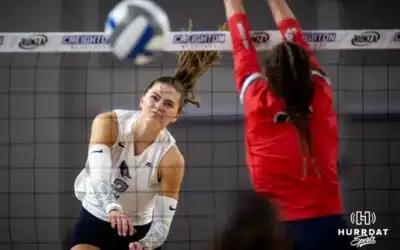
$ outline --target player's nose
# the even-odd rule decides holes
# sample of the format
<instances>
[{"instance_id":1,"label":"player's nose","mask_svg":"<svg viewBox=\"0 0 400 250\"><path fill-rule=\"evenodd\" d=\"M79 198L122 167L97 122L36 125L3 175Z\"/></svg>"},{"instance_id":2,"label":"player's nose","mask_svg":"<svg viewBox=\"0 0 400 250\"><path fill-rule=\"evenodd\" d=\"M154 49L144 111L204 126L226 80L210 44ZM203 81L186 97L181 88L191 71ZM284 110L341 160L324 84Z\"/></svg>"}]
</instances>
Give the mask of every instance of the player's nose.
<instances>
[{"instance_id":1,"label":"player's nose","mask_svg":"<svg viewBox=\"0 0 400 250\"><path fill-rule=\"evenodd\" d=\"M158 112L162 113L164 109L164 105L162 101L160 101L156 103L155 106L155 110Z\"/></svg>"}]
</instances>

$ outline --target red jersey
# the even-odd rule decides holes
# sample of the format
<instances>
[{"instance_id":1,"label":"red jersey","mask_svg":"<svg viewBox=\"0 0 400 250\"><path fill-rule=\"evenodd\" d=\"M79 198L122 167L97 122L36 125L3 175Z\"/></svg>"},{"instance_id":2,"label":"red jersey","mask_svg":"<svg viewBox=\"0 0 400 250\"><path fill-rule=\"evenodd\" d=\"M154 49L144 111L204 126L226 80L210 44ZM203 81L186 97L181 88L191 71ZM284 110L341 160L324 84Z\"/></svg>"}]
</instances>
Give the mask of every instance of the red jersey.
<instances>
[{"instance_id":1,"label":"red jersey","mask_svg":"<svg viewBox=\"0 0 400 250\"><path fill-rule=\"evenodd\" d=\"M285 112L283 103L271 90L266 79L262 76L255 49L251 41L249 26L246 15L242 13L231 17L228 21L233 47L236 89L244 106L245 128L246 162L249 168L253 185L256 191L266 194L277 207L281 219L288 221L338 214L342 214L342 205L337 171L338 143L338 125L332 101L332 90L329 82L305 39L297 21L293 19L282 20L278 27L284 38L304 47L309 54L312 68L317 70L312 72L312 79L315 85L315 92L311 107L312 113L310 121L311 144L313 148L313 156L320 173L320 178L313 169L310 157L307 158L308 175L303 176L303 156L296 128L289 122L276 122L279 115Z\"/></svg>"}]
</instances>

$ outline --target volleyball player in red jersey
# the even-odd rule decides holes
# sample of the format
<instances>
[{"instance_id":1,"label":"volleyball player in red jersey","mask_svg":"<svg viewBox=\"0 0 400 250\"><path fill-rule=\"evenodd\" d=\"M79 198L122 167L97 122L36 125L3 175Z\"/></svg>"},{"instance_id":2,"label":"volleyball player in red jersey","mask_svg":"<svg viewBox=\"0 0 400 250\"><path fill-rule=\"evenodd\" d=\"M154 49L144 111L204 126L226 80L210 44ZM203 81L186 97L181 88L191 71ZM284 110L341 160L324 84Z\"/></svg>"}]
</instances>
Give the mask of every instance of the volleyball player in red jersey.
<instances>
[{"instance_id":1,"label":"volleyball player in red jersey","mask_svg":"<svg viewBox=\"0 0 400 250\"><path fill-rule=\"evenodd\" d=\"M337 168L338 150L338 125L332 101L332 90L326 74L314 55L304 37L298 22L285 0L267 0L274 19L283 37L283 41L274 46L267 56L265 74L262 75L250 34L250 29L243 5L241 0L224 0L226 14L233 46L234 68L237 94L244 105L246 160L255 190L271 200L277 208L280 220L283 220L287 233L295 245L295 249L308 250L312 249L321 250L333 249L338 250L350 248L350 242L347 237L338 235L338 230L347 227L342 215L342 205Z\"/></svg>"}]
</instances>

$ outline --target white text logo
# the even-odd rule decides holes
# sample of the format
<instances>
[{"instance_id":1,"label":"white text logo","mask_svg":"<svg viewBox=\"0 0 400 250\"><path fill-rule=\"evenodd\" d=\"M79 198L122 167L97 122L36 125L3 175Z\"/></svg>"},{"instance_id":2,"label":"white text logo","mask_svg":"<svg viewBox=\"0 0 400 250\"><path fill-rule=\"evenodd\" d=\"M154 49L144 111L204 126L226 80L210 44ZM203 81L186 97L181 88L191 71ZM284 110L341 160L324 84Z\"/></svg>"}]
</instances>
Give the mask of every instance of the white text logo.
<instances>
[{"instance_id":1,"label":"white text logo","mask_svg":"<svg viewBox=\"0 0 400 250\"><path fill-rule=\"evenodd\" d=\"M369 211L357 211L351 213L350 218L350 222L354 225L360 228L356 228L338 229L338 236L354 236L354 239L349 243L353 246L360 248L363 246L376 243L376 236L387 236L389 229L385 229L363 228L366 226L370 226L376 223L376 213Z\"/></svg>"}]
</instances>

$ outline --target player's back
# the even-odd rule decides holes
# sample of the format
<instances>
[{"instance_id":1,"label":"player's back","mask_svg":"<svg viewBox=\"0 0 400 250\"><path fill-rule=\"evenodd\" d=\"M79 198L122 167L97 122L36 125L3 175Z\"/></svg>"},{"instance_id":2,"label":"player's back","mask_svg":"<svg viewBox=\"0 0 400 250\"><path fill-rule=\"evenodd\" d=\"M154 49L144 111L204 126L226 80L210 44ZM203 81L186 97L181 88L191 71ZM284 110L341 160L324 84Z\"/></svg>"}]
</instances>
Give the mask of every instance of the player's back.
<instances>
[{"instance_id":1,"label":"player's back","mask_svg":"<svg viewBox=\"0 0 400 250\"><path fill-rule=\"evenodd\" d=\"M295 127L289 120L282 101L267 88L265 102L264 111L249 113L246 119L246 131L247 161L256 190L264 192L274 199L282 208L284 218L288 220L305 218L333 213L337 213L341 210L340 197L340 192L338 184L337 167L338 139L338 128L336 114L332 106L330 87L322 76L314 75L313 79L315 86L315 93L311 108L310 127L312 151L312 158L310 155L304 156L301 149L301 141ZM307 173L304 177L303 168L303 160L305 156L307 160ZM321 177L317 175L314 166L318 167ZM320 204L321 211L316 211L318 204ZM328 203L332 205L326 207Z\"/></svg>"},{"instance_id":2,"label":"player's back","mask_svg":"<svg viewBox=\"0 0 400 250\"><path fill-rule=\"evenodd\" d=\"M157 174L160 161L168 150L175 145L175 140L167 129L162 130L156 140L139 155L135 155L134 144L133 129L140 115L140 111L126 110L114 110L117 118L118 128L118 134L117 139L111 148L112 166L111 182L112 182L113 195L117 197L125 213L131 216L134 220L134 225L143 225L149 223L152 219L155 196L160 190L160 184L157 178ZM75 182L75 192L78 199L82 201L83 207L97 217L104 220L108 221L108 216L100 206L92 187L91 186L89 166L87 162L85 169L81 171Z\"/></svg>"}]
</instances>

